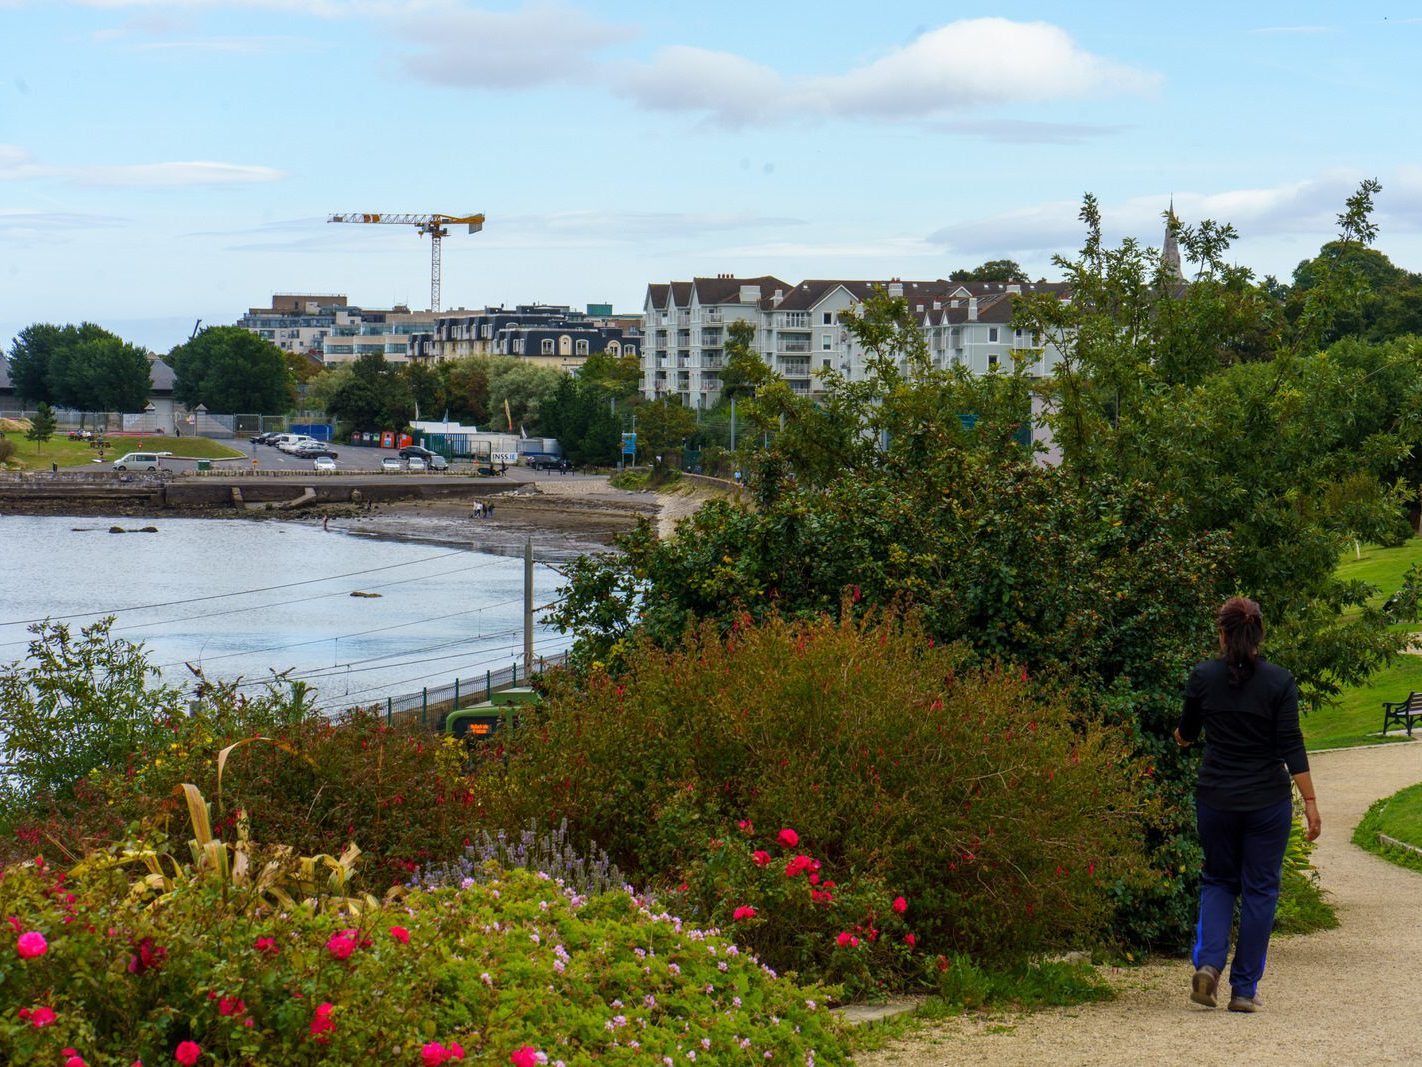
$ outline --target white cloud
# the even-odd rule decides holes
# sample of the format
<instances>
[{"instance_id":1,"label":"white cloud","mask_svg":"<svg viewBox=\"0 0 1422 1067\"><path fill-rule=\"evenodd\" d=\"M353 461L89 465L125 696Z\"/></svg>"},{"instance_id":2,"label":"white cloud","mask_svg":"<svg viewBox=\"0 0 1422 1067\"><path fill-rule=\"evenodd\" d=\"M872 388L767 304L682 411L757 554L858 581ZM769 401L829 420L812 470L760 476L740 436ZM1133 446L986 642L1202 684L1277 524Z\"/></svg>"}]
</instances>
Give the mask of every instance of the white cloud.
<instances>
[{"instance_id":1,"label":"white cloud","mask_svg":"<svg viewBox=\"0 0 1422 1067\"><path fill-rule=\"evenodd\" d=\"M1233 225L1243 241L1271 237L1328 240L1336 230L1336 217L1365 174L1347 170L1331 170L1311 178L1270 187L1227 190L1212 193L1174 192L1175 213L1188 225L1208 218ZM1085 231L1077 217L1080 201L1055 201L992 217L948 225L928 235L928 240L959 254L1006 254L1049 253L1079 248ZM1164 190L1158 194L1131 198L1117 203L1101 205L1104 237L1115 242L1128 235L1158 246L1164 234L1163 214L1173 194ZM1383 190L1376 199L1376 216L1383 233L1422 229L1422 166L1406 166L1382 180Z\"/></svg>"},{"instance_id":2,"label":"white cloud","mask_svg":"<svg viewBox=\"0 0 1422 1067\"><path fill-rule=\"evenodd\" d=\"M171 187L205 185L245 184L276 181L285 177L285 173L270 167L210 161L165 162L144 164L61 166L37 163L28 152L18 146L0 144L0 180L62 179L95 186L143 187Z\"/></svg>"},{"instance_id":3,"label":"white cloud","mask_svg":"<svg viewBox=\"0 0 1422 1067\"><path fill-rule=\"evenodd\" d=\"M1046 102L1069 97L1151 93L1161 84L1157 74L1109 61L1080 49L1064 30L1043 22L1016 22L998 17L957 21L924 33L909 44L872 62L840 74L790 79L772 68L731 53L679 46L661 50L651 62L620 75L613 84L646 108L703 113L716 122L736 126L773 119L829 118L920 119L976 107L1027 102Z\"/></svg>"},{"instance_id":4,"label":"white cloud","mask_svg":"<svg viewBox=\"0 0 1422 1067\"><path fill-rule=\"evenodd\" d=\"M603 23L574 8L558 3L533 3L513 12L443 7L396 20L396 33L420 49L402 61L406 72L417 79L452 86L484 88L506 87L525 88L557 82L588 79L599 50L633 36L633 29Z\"/></svg>"}]
</instances>

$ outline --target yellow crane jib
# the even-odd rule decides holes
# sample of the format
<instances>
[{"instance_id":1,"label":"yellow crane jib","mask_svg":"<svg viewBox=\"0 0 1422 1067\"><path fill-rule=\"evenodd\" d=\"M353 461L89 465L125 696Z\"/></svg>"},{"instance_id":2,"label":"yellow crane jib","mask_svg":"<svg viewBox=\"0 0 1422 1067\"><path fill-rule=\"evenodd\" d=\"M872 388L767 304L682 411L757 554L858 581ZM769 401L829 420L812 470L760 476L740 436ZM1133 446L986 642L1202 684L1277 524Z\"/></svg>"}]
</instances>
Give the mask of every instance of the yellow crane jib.
<instances>
[{"instance_id":1,"label":"yellow crane jib","mask_svg":"<svg viewBox=\"0 0 1422 1067\"><path fill-rule=\"evenodd\" d=\"M467 225L469 234L481 231L486 218L483 213L461 216L437 214L381 213L341 213L328 216L328 223L390 224L414 226L419 234L431 236L432 241L431 264L431 311L440 311L441 267L441 238L448 235L448 226Z\"/></svg>"}]
</instances>

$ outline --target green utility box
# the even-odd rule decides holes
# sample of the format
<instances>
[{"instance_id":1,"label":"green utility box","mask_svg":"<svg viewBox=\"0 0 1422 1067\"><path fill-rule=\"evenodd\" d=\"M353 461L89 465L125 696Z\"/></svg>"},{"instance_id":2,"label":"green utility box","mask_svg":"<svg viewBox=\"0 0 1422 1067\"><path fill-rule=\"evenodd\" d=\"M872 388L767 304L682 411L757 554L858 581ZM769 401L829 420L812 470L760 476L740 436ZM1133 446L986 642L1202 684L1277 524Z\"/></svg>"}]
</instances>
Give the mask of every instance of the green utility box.
<instances>
[{"instance_id":1,"label":"green utility box","mask_svg":"<svg viewBox=\"0 0 1422 1067\"><path fill-rule=\"evenodd\" d=\"M197 470L201 472L211 471L211 461L208 459L199 459L197 462Z\"/></svg>"},{"instance_id":2,"label":"green utility box","mask_svg":"<svg viewBox=\"0 0 1422 1067\"><path fill-rule=\"evenodd\" d=\"M491 697L491 702L497 706L511 706L536 704L541 702L541 697L534 689L522 687L516 687L495 691Z\"/></svg>"}]
</instances>

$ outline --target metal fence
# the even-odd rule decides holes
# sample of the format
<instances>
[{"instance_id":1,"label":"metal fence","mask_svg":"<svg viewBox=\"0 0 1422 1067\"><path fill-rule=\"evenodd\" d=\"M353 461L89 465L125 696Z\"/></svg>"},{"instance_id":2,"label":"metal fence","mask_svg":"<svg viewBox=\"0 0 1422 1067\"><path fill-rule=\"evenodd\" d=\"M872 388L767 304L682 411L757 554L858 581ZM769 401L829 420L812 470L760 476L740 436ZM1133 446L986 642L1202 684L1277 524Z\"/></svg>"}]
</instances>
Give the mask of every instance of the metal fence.
<instances>
[{"instance_id":1,"label":"metal fence","mask_svg":"<svg viewBox=\"0 0 1422 1067\"><path fill-rule=\"evenodd\" d=\"M516 659L507 667L463 677L456 677L447 683L423 688L418 692L386 697L384 702L387 724L397 715L407 718L418 717L421 724L438 729L448 712L488 701L495 692L527 683L530 676ZM540 673L547 667L562 665L567 659L567 652L536 656L534 674Z\"/></svg>"}]
</instances>

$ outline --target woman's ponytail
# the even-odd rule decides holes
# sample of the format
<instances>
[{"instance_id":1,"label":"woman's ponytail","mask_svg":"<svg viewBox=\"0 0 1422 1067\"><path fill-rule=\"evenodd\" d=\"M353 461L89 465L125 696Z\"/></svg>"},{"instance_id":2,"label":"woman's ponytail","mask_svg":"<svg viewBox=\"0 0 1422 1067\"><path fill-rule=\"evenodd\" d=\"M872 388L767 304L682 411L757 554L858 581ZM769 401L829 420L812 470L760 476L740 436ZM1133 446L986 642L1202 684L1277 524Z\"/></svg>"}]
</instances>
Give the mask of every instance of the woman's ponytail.
<instances>
[{"instance_id":1,"label":"woman's ponytail","mask_svg":"<svg viewBox=\"0 0 1422 1067\"><path fill-rule=\"evenodd\" d=\"M1264 634L1262 615L1259 605L1251 599L1237 596L1227 600L1218 610L1217 620L1224 647L1223 657L1228 666L1229 684L1236 688L1245 684L1254 672Z\"/></svg>"}]
</instances>

